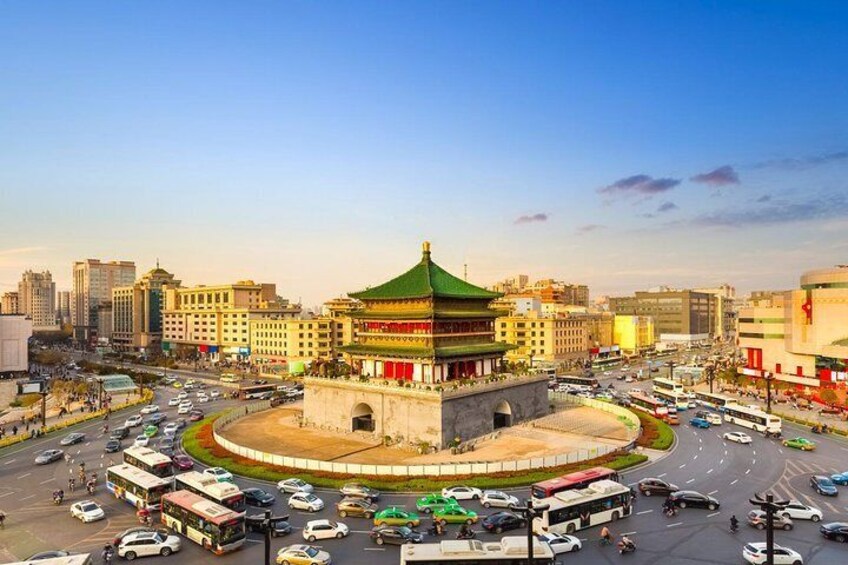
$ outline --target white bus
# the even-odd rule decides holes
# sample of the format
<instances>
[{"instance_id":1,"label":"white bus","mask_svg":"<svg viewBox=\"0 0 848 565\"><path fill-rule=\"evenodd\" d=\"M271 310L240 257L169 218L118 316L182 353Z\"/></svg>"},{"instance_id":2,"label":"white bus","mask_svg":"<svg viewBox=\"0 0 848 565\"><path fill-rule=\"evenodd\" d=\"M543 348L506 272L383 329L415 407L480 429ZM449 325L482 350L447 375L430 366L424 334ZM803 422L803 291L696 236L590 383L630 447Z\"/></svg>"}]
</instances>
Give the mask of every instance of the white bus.
<instances>
[{"instance_id":1,"label":"white bus","mask_svg":"<svg viewBox=\"0 0 848 565\"><path fill-rule=\"evenodd\" d=\"M572 534L576 531L629 516L632 511L631 492L629 487L613 481L604 480L590 484L586 489L564 491L542 501L541 504L549 504L549 509L544 511L541 517L535 518L533 522L533 531L539 534L543 533Z\"/></svg>"},{"instance_id":2,"label":"white bus","mask_svg":"<svg viewBox=\"0 0 848 565\"><path fill-rule=\"evenodd\" d=\"M695 395L697 401L703 406L724 412L726 405L734 405L738 404L736 399L719 394L715 394L707 392L696 392Z\"/></svg>"},{"instance_id":3,"label":"white bus","mask_svg":"<svg viewBox=\"0 0 848 565\"><path fill-rule=\"evenodd\" d=\"M246 536L245 525L245 514L234 512L186 490L165 494L162 498L161 516L163 525L168 528L185 536L196 543L218 555L227 552L236 550L244 544Z\"/></svg>"},{"instance_id":4,"label":"white bus","mask_svg":"<svg viewBox=\"0 0 848 565\"><path fill-rule=\"evenodd\" d=\"M175 477L176 490L188 490L213 502L237 512L244 512L246 505L246 500L238 486L229 482L218 482L214 476L205 475L195 471L180 474Z\"/></svg>"},{"instance_id":5,"label":"white bus","mask_svg":"<svg viewBox=\"0 0 848 565\"><path fill-rule=\"evenodd\" d=\"M526 565L529 556L527 538L522 536L506 536L498 541L466 540L450 540L437 543L407 544L401 546L400 565L443 565L448 564L471 565ZM534 563L538 565L554 565L555 555L550 546L534 538L533 543Z\"/></svg>"},{"instance_id":6,"label":"white bus","mask_svg":"<svg viewBox=\"0 0 848 565\"><path fill-rule=\"evenodd\" d=\"M123 451L123 459L125 463L139 468L158 477L164 478L173 476L172 462L171 458L159 452L147 447L131 446Z\"/></svg>"},{"instance_id":7,"label":"white bus","mask_svg":"<svg viewBox=\"0 0 848 565\"><path fill-rule=\"evenodd\" d=\"M684 393L684 385L677 380L659 377L661 378L653 378L653 390L662 390L670 392Z\"/></svg>"},{"instance_id":8,"label":"white bus","mask_svg":"<svg viewBox=\"0 0 848 565\"><path fill-rule=\"evenodd\" d=\"M160 478L136 467L126 464L109 467L106 473L106 488L119 499L123 500L137 508L145 508L154 510L159 508L162 495L173 490L173 482L171 478Z\"/></svg>"},{"instance_id":9,"label":"white bus","mask_svg":"<svg viewBox=\"0 0 848 565\"><path fill-rule=\"evenodd\" d=\"M689 403L689 399L687 394L670 391L654 387L653 394L656 398L663 401L670 406L674 406L678 410L684 410L688 409Z\"/></svg>"},{"instance_id":10,"label":"white bus","mask_svg":"<svg viewBox=\"0 0 848 565\"><path fill-rule=\"evenodd\" d=\"M668 409L664 403L656 399L637 392L630 392L629 396L632 407L647 413L659 419L666 419L668 416Z\"/></svg>"},{"instance_id":11,"label":"white bus","mask_svg":"<svg viewBox=\"0 0 848 565\"><path fill-rule=\"evenodd\" d=\"M728 422L747 427L759 432L780 433L782 428L782 423L781 418L766 413L761 410L735 404L729 404L724 407L724 419Z\"/></svg>"}]
</instances>

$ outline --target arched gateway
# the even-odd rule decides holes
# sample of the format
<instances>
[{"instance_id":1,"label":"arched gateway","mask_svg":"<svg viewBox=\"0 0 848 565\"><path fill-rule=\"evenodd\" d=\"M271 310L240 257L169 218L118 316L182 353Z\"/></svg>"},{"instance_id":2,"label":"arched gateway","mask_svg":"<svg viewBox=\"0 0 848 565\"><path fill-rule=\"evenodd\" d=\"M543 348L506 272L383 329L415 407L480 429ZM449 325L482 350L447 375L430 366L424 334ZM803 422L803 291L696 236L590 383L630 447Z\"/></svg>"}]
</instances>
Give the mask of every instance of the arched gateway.
<instances>
[{"instance_id":1,"label":"arched gateway","mask_svg":"<svg viewBox=\"0 0 848 565\"><path fill-rule=\"evenodd\" d=\"M362 431L373 432L375 429L375 423L373 417L373 410L367 403L358 403L353 409L351 417L352 421L352 431Z\"/></svg>"},{"instance_id":2,"label":"arched gateway","mask_svg":"<svg viewBox=\"0 0 848 565\"><path fill-rule=\"evenodd\" d=\"M505 400L501 400L495 408L493 418L493 429L497 429L512 426L512 412L510 404Z\"/></svg>"}]
</instances>

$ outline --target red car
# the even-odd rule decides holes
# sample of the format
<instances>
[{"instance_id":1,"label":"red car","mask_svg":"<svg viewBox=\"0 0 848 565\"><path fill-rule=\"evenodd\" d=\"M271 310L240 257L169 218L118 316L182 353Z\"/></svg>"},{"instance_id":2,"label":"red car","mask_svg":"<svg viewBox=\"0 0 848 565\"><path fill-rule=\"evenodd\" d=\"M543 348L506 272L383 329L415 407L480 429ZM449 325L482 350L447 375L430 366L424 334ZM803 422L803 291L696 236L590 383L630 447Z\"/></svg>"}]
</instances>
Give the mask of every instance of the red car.
<instances>
[{"instance_id":1,"label":"red car","mask_svg":"<svg viewBox=\"0 0 848 565\"><path fill-rule=\"evenodd\" d=\"M204 414L202 411L198 410L194 410L190 413L189 418L189 420L193 422L199 421L203 419L204 418Z\"/></svg>"},{"instance_id":2,"label":"red car","mask_svg":"<svg viewBox=\"0 0 848 565\"><path fill-rule=\"evenodd\" d=\"M182 471L191 470L194 465L193 460L189 457L185 455L175 455L172 459L172 464L178 469Z\"/></svg>"}]
</instances>

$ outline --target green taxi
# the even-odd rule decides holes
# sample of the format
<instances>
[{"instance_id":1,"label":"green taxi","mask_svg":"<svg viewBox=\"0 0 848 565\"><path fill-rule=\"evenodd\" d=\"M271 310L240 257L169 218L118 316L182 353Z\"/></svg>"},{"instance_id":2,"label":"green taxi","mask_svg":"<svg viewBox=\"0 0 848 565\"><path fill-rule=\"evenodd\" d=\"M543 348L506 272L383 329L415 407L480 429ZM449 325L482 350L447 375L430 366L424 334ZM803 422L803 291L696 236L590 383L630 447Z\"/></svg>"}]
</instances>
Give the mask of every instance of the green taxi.
<instances>
[{"instance_id":1,"label":"green taxi","mask_svg":"<svg viewBox=\"0 0 848 565\"><path fill-rule=\"evenodd\" d=\"M375 515L374 522L375 526L389 525L415 527L420 525L420 519L418 515L400 508L394 507L389 507L380 511Z\"/></svg>"},{"instance_id":2,"label":"green taxi","mask_svg":"<svg viewBox=\"0 0 848 565\"><path fill-rule=\"evenodd\" d=\"M816 444L806 438L796 437L797 438L787 439L782 442L784 446L805 451L810 451L815 450Z\"/></svg>"},{"instance_id":3,"label":"green taxi","mask_svg":"<svg viewBox=\"0 0 848 565\"><path fill-rule=\"evenodd\" d=\"M450 497L446 497L439 494L431 493L417 500L416 504L416 508L419 512L423 512L428 514L445 508L450 506L454 506L458 504L454 498Z\"/></svg>"},{"instance_id":4,"label":"green taxi","mask_svg":"<svg viewBox=\"0 0 848 565\"><path fill-rule=\"evenodd\" d=\"M441 510L434 511L433 515L433 519L445 524L466 524L470 525L475 523L479 520L476 512L464 508L458 505L445 507Z\"/></svg>"},{"instance_id":5,"label":"green taxi","mask_svg":"<svg viewBox=\"0 0 848 565\"><path fill-rule=\"evenodd\" d=\"M157 435L158 431L158 426L154 425L148 425L143 429L143 433L146 437L151 438Z\"/></svg>"}]
</instances>

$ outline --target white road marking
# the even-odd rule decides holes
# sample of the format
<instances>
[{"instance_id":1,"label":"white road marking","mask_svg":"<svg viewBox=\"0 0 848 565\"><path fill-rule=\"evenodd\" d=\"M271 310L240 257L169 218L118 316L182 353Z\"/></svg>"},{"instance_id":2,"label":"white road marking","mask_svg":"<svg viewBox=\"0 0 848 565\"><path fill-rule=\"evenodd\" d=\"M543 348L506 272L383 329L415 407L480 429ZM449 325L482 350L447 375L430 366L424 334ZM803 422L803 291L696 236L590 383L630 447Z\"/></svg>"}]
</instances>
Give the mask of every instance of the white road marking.
<instances>
[{"instance_id":1,"label":"white road marking","mask_svg":"<svg viewBox=\"0 0 848 565\"><path fill-rule=\"evenodd\" d=\"M779 451L782 455L783 454L783 450L780 448L779 447Z\"/></svg>"},{"instance_id":2,"label":"white road marking","mask_svg":"<svg viewBox=\"0 0 848 565\"><path fill-rule=\"evenodd\" d=\"M728 452L726 449L724 452L725 457L726 455L727 457Z\"/></svg>"},{"instance_id":3,"label":"white road marking","mask_svg":"<svg viewBox=\"0 0 848 565\"><path fill-rule=\"evenodd\" d=\"M638 515L641 515L653 512L653 509L649 509L651 510L646 510L635 513Z\"/></svg>"},{"instance_id":4,"label":"white road marking","mask_svg":"<svg viewBox=\"0 0 848 565\"><path fill-rule=\"evenodd\" d=\"M698 440L699 438L699 443L702 443L703 442L702 438L699 437Z\"/></svg>"},{"instance_id":5,"label":"white road marking","mask_svg":"<svg viewBox=\"0 0 848 565\"><path fill-rule=\"evenodd\" d=\"M710 496L715 494L719 491L718 490L714 490L708 493L709 496L710 494Z\"/></svg>"},{"instance_id":6,"label":"white road marking","mask_svg":"<svg viewBox=\"0 0 848 565\"><path fill-rule=\"evenodd\" d=\"M701 446L699 446L699 451L702 451L703 449L703 447Z\"/></svg>"},{"instance_id":7,"label":"white road marking","mask_svg":"<svg viewBox=\"0 0 848 565\"><path fill-rule=\"evenodd\" d=\"M754 455L756 455L756 450L753 450L752 453Z\"/></svg>"},{"instance_id":8,"label":"white road marking","mask_svg":"<svg viewBox=\"0 0 848 565\"><path fill-rule=\"evenodd\" d=\"M678 526L683 524L683 522L676 522L678 523L674 523L666 525L667 528Z\"/></svg>"},{"instance_id":9,"label":"white road marking","mask_svg":"<svg viewBox=\"0 0 848 565\"><path fill-rule=\"evenodd\" d=\"M381 548L365 547L367 548L362 548L366 551L386 551L386 549L385 548Z\"/></svg>"},{"instance_id":10,"label":"white road marking","mask_svg":"<svg viewBox=\"0 0 848 565\"><path fill-rule=\"evenodd\" d=\"M689 484L695 481L693 480L695 479L690 479L688 480L687 480L685 484Z\"/></svg>"},{"instance_id":11,"label":"white road marking","mask_svg":"<svg viewBox=\"0 0 848 565\"><path fill-rule=\"evenodd\" d=\"M721 459L720 461L720 465L723 464L724 459Z\"/></svg>"},{"instance_id":12,"label":"white road marking","mask_svg":"<svg viewBox=\"0 0 848 565\"><path fill-rule=\"evenodd\" d=\"M757 464L756 463L756 459L753 459L752 464L753 465Z\"/></svg>"},{"instance_id":13,"label":"white road marking","mask_svg":"<svg viewBox=\"0 0 848 565\"><path fill-rule=\"evenodd\" d=\"M635 531L630 531L632 532L625 532L620 535L626 536L633 535L634 535L638 532Z\"/></svg>"},{"instance_id":14,"label":"white road marking","mask_svg":"<svg viewBox=\"0 0 848 565\"><path fill-rule=\"evenodd\" d=\"M658 478L662 478L667 475L667 473L663 473L659 475L658 474Z\"/></svg>"},{"instance_id":15,"label":"white road marking","mask_svg":"<svg viewBox=\"0 0 848 565\"><path fill-rule=\"evenodd\" d=\"M707 473L708 474L712 473L713 471L712 467L711 469L708 470Z\"/></svg>"},{"instance_id":16,"label":"white road marking","mask_svg":"<svg viewBox=\"0 0 848 565\"><path fill-rule=\"evenodd\" d=\"M693 462L695 460L697 460L698 456L699 455L695 455L693 458Z\"/></svg>"},{"instance_id":17,"label":"white road marking","mask_svg":"<svg viewBox=\"0 0 848 565\"><path fill-rule=\"evenodd\" d=\"M707 515L708 518L715 516L721 513L718 511Z\"/></svg>"},{"instance_id":18,"label":"white road marking","mask_svg":"<svg viewBox=\"0 0 848 565\"><path fill-rule=\"evenodd\" d=\"M734 479L730 484L731 486L737 483L738 481L738 479Z\"/></svg>"},{"instance_id":19,"label":"white road marking","mask_svg":"<svg viewBox=\"0 0 848 565\"><path fill-rule=\"evenodd\" d=\"M746 470L745 474L748 475L750 472L750 468Z\"/></svg>"},{"instance_id":20,"label":"white road marking","mask_svg":"<svg viewBox=\"0 0 848 565\"><path fill-rule=\"evenodd\" d=\"M35 494L34 494L26 497L24 497L20 499L21 501L30 499L35 497Z\"/></svg>"},{"instance_id":21,"label":"white road marking","mask_svg":"<svg viewBox=\"0 0 848 565\"><path fill-rule=\"evenodd\" d=\"M85 444L86 447L90 446L90 442L88 442L86 443Z\"/></svg>"},{"instance_id":22,"label":"white road marking","mask_svg":"<svg viewBox=\"0 0 848 565\"><path fill-rule=\"evenodd\" d=\"M634 486L638 484L638 482L631 482L633 483L628 483L627 486Z\"/></svg>"},{"instance_id":23,"label":"white road marking","mask_svg":"<svg viewBox=\"0 0 848 565\"><path fill-rule=\"evenodd\" d=\"M18 480L25 478L31 475L31 473L26 473L22 475L17 477Z\"/></svg>"},{"instance_id":24,"label":"white road marking","mask_svg":"<svg viewBox=\"0 0 848 565\"><path fill-rule=\"evenodd\" d=\"M47 484L48 483L54 481L53 477L39 483L41 485Z\"/></svg>"},{"instance_id":25,"label":"white road marking","mask_svg":"<svg viewBox=\"0 0 848 565\"><path fill-rule=\"evenodd\" d=\"M12 459L4 463L4 465L9 465L15 462L16 460L17 459Z\"/></svg>"},{"instance_id":26,"label":"white road marking","mask_svg":"<svg viewBox=\"0 0 848 565\"><path fill-rule=\"evenodd\" d=\"M684 464L682 464L678 467L681 469L685 467L686 466L685 462Z\"/></svg>"},{"instance_id":27,"label":"white road marking","mask_svg":"<svg viewBox=\"0 0 848 565\"><path fill-rule=\"evenodd\" d=\"M16 493L13 491L10 492L5 493L1 495L0 494L0 498L2 498Z\"/></svg>"}]
</instances>

